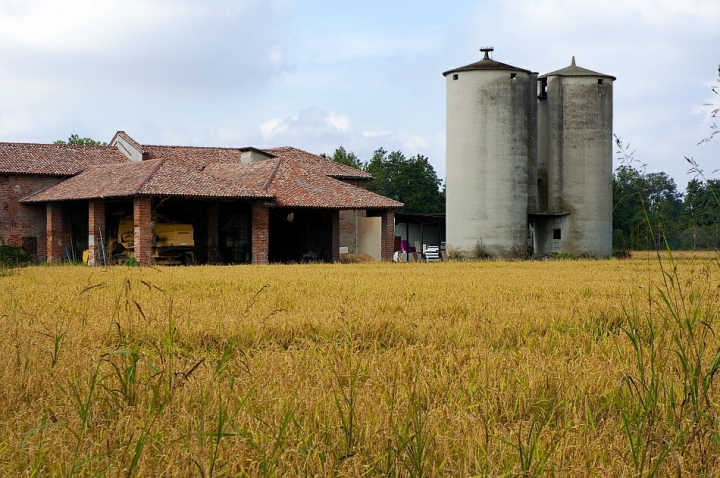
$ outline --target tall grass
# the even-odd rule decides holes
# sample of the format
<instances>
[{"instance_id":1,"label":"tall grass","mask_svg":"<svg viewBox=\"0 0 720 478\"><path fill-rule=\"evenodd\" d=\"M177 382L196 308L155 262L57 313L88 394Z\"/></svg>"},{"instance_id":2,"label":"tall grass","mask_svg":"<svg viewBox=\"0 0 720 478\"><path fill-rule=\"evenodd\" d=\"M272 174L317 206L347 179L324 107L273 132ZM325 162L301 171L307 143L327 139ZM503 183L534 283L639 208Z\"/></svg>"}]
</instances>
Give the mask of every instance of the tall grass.
<instances>
[{"instance_id":1,"label":"tall grass","mask_svg":"<svg viewBox=\"0 0 720 478\"><path fill-rule=\"evenodd\" d=\"M625 261L459 262L440 264L381 264L159 268L24 268L0 279L0 345L6 356L0 367L0 476L277 476L310 475L366 476L622 475L717 475L717 351L718 264L714 256L673 255L661 254L667 275L657 274L657 258L640 253Z\"/></svg>"}]
</instances>

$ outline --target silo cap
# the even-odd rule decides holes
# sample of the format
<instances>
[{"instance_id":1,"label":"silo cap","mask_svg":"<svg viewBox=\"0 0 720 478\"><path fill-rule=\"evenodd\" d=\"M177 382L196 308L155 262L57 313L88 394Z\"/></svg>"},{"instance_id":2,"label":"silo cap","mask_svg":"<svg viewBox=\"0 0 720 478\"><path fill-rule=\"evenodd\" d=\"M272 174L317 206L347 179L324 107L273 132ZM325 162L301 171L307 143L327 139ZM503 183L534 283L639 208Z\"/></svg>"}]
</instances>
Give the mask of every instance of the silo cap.
<instances>
[{"instance_id":1,"label":"silo cap","mask_svg":"<svg viewBox=\"0 0 720 478\"><path fill-rule=\"evenodd\" d=\"M446 76L449 74L465 71L482 70L509 70L523 72L530 74L531 72L528 70L516 67L490 59L488 53L494 50L492 47L485 47L480 49L480 51L484 52L484 58L477 62L464 66L444 72L442 76Z\"/></svg>"},{"instance_id":2,"label":"silo cap","mask_svg":"<svg viewBox=\"0 0 720 478\"><path fill-rule=\"evenodd\" d=\"M570 66L541 76L538 78L545 78L551 76L580 76L603 77L612 79L613 81L617 79L613 76L597 72L580 67L577 66L575 62L575 58L573 55Z\"/></svg>"}]
</instances>

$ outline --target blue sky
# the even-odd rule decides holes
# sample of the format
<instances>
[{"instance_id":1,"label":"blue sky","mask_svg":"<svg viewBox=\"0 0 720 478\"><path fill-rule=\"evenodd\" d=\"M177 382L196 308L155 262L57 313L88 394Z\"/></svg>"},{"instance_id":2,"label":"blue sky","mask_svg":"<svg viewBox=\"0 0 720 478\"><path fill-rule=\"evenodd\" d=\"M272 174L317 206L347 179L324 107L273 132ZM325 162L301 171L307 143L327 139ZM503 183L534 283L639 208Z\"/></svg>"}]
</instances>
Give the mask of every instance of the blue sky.
<instances>
[{"instance_id":1,"label":"blue sky","mask_svg":"<svg viewBox=\"0 0 720 478\"><path fill-rule=\"evenodd\" d=\"M720 3L716 0L634 0L598 2L594 0L440 1L373 1L337 2L278 0L189 1L185 0L0 0L0 141L50 142L76 134L108 141L117 130L125 130L141 143L265 147L292 145L316 153L330 153L341 144L365 160L379 147L427 156L442 178L445 172L445 93L442 72L480 59L479 46L495 46L494 59L545 74L568 65L574 54L578 65L618 77L614 88L615 132L636 150L635 157L651 171L667 171L683 189L690 177L683 156L694 156L708 172L720 167L718 142L696 146L710 132L709 101L720 102L708 87L716 83L720 53Z\"/></svg>"}]
</instances>

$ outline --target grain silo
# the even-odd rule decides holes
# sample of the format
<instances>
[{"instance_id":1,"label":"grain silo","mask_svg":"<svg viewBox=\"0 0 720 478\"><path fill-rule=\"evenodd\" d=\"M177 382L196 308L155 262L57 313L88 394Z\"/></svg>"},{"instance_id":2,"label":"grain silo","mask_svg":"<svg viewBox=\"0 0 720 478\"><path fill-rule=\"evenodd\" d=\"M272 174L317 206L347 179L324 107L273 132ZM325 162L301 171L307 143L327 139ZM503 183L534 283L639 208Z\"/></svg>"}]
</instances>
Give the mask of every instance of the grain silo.
<instances>
[{"instance_id":1,"label":"grain silo","mask_svg":"<svg viewBox=\"0 0 720 478\"><path fill-rule=\"evenodd\" d=\"M528 223L528 206L534 208L534 193L529 196L528 184L536 169L536 127L535 123L537 74L490 59L491 48L483 48L484 58L478 62L445 72L447 103L446 117L447 205L447 242L449 247L470 252L478 242L493 255L508 256L515 247L523 248L527 245Z\"/></svg>"},{"instance_id":2,"label":"grain silo","mask_svg":"<svg viewBox=\"0 0 720 478\"><path fill-rule=\"evenodd\" d=\"M574 56L569 67L541 76L538 80L538 167L537 172L538 210L532 215L536 254L563 252L579 255L586 254L603 257L612 254L612 153L613 85L614 77L576 66Z\"/></svg>"}]
</instances>

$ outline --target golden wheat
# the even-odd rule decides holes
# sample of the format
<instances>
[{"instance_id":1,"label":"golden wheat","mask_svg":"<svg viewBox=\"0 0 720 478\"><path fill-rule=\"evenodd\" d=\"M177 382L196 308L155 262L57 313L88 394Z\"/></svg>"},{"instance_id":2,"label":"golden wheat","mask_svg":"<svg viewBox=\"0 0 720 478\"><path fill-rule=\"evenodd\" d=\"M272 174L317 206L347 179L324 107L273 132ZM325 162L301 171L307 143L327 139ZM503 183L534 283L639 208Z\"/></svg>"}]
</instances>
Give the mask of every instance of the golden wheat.
<instances>
[{"instance_id":1,"label":"golden wheat","mask_svg":"<svg viewBox=\"0 0 720 478\"><path fill-rule=\"evenodd\" d=\"M667 426L652 422L653 428L626 424L634 402L627 383L641 383L632 345L632 317L640 318L638 337L647 337L647 317L656 317L670 331L666 306L658 291L675 291L670 304L701 299L707 323L717 314L717 264L712 256L682 255L661 269L654 255L636 254L633 260L440 263L150 268L35 267L6 271L0 279L0 348L5 356L0 365L0 475L67 476L360 476L453 476L538 474L611 476L633 474L639 469L631 442L634 436L644 442L650 462L661 463L660 473L719 474L720 462L706 447L714 440L670 440ZM663 377L683 390L682 373L670 354L674 342L669 334L661 344ZM720 344L720 340L709 334L708 352L700 352L704 364ZM709 391L713 408L718 396L713 385ZM685 414L676 421L681 425L691 419Z\"/></svg>"}]
</instances>

